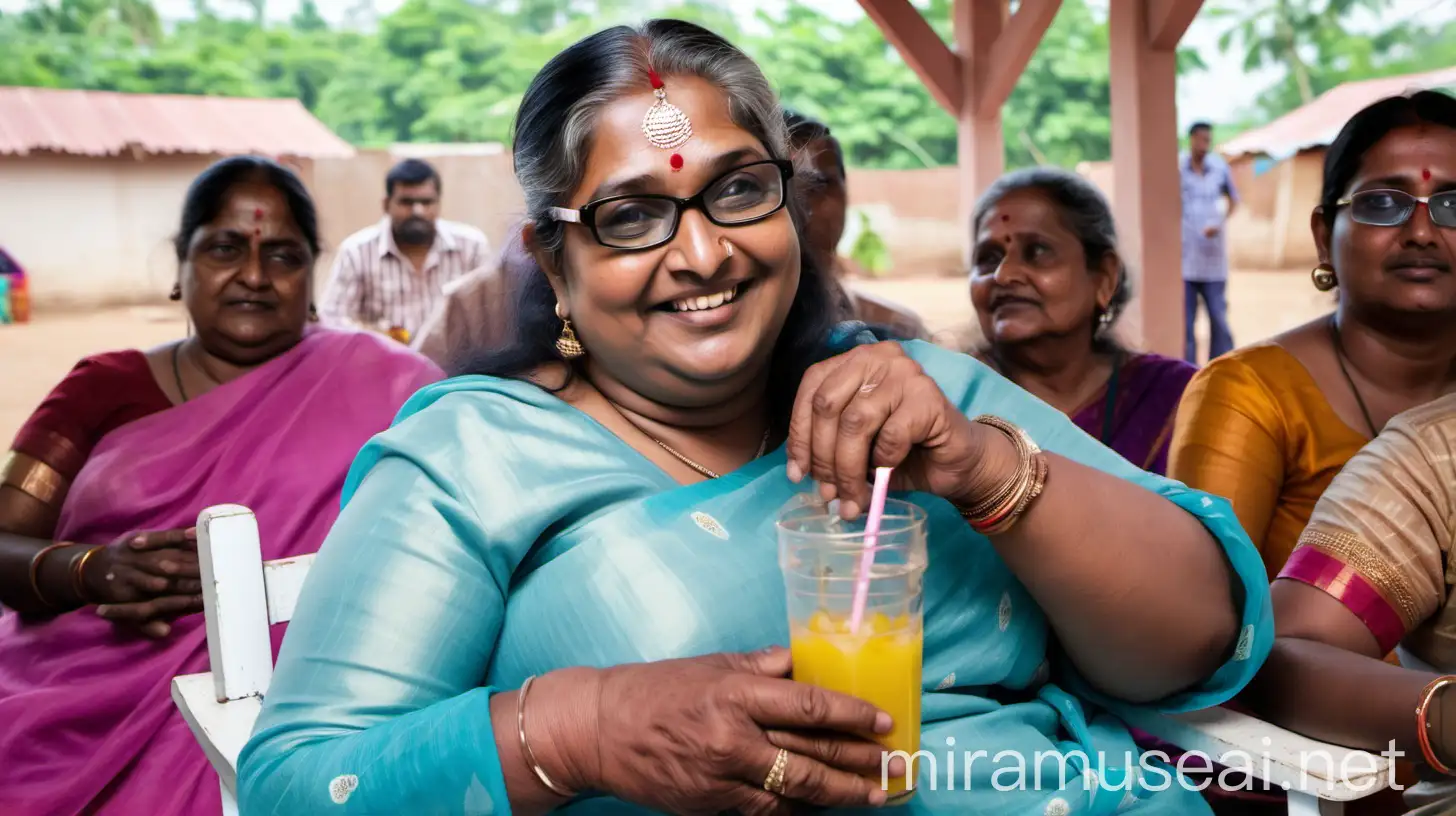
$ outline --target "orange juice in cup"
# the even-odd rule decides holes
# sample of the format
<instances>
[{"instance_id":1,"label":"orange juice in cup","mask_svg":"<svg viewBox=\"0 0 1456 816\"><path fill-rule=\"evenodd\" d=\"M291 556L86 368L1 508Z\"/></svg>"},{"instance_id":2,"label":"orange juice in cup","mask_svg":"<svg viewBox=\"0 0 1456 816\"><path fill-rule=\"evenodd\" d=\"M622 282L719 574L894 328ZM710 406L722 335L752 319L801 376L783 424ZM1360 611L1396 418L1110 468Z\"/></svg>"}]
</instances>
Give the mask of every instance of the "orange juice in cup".
<instances>
[{"instance_id":1,"label":"orange juice in cup","mask_svg":"<svg viewBox=\"0 0 1456 816\"><path fill-rule=\"evenodd\" d=\"M909 502L887 501L871 564L864 612L857 631L853 629L852 610L856 580L864 561L864 519L844 523L821 506L803 505L783 512L778 523L781 562L787 589L794 680L865 699L893 717L892 732L874 737L886 748L885 764L892 752L901 752L906 764L919 748L922 665L922 578L926 564L924 511ZM914 795L903 778L887 778L883 765L877 777L895 803Z\"/></svg>"}]
</instances>

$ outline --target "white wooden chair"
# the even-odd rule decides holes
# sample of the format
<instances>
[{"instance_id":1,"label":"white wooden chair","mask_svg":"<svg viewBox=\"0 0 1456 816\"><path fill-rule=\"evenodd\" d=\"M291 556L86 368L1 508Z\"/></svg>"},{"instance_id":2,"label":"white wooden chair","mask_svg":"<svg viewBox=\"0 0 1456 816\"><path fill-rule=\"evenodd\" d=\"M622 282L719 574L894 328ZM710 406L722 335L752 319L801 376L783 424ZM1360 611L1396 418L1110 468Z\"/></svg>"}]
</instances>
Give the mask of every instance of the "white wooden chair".
<instances>
[{"instance_id":1,"label":"white wooden chair","mask_svg":"<svg viewBox=\"0 0 1456 816\"><path fill-rule=\"evenodd\" d=\"M263 562L258 530L252 511L238 505L220 505L203 510L196 523L211 673L174 677L171 687L173 699L220 778L224 814L236 814L237 758L250 736L273 671L268 626L290 620L313 555ZM1216 760L1236 755L1245 758L1255 776L1275 786L1288 786L1290 816L1340 816L1346 803L1375 793L1390 785L1388 758L1319 742L1232 710L1216 708L1175 716L1145 715L1129 717L1130 724L1163 740Z\"/></svg>"},{"instance_id":2,"label":"white wooden chair","mask_svg":"<svg viewBox=\"0 0 1456 816\"><path fill-rule=\"evenodd\" d=\"M171 696L219 776L224 816L237 815L236 783L238 754L249 739L273 670L269 625L290 620L313 554L264 563L256 520L250 509L236 505L221 505L204 509L197 522L199 556L210 672L172 678Z\"/></svg>"},{"instance_id":3,"label":"white wooden chair","mask_svg":"<svg viewBox=\"0 0 1456 816\"><path fill-rule=\"evenodd\" d=\"M1224 708L1211 708L1180 715L1166 716L1148 713L1126 717L1131 725L1190 752L1218 761L1222 758L1236 771L1250 771L1258 780L1267 780L1269 787L1287 790L1289 816L1342 816L1347 802L1367 797L1391 786L1390 760L1386 756L1320 742L1245 714ZM1217 777L1210 779L1210 785L1217 785ZM1255 783L1260 791L1265 786Z\"/></svg>"}]
</instances>

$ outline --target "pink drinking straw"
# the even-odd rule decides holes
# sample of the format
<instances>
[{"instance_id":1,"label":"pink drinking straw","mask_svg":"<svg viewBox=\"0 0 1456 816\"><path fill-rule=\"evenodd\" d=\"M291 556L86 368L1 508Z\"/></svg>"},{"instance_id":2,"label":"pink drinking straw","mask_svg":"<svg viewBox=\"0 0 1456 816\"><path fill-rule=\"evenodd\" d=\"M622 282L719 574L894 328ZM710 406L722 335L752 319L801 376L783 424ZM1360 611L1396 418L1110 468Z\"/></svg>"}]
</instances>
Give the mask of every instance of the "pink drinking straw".
<instances>
[{"instance_id":1,"label":"pink drinking straw","mask_svg":"<svg viewBox=\"0 0 1456 816\"><path fill-rule=\"evenodd\" d=\"M863 551L854 593L850 628L852 634L857 634L864 615L871 575L884 508L886 502L892 468L879 466L876 470L864 536Z\"/></svg>"}]
</instances>

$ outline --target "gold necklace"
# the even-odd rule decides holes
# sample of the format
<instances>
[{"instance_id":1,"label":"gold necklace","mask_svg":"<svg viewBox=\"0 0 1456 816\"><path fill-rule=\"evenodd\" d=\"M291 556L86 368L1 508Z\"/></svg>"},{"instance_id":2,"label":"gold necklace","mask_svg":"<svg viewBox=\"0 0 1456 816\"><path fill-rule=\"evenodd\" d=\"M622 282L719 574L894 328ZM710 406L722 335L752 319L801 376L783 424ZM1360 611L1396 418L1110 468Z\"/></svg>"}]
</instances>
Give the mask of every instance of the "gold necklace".
<instances>
[{"instance_id":1,"label":"gold necklace","mask_svg":"<svg viewBox=\"0 0 1456 816\"><path fill-rule=\"evenodd\" d=\"M681 462L707 478L713 479L720 478L719 474L701 465L679 452L651 434L639 427L640 430L663 449ZM770 433L766 430L762 439L760 445L753 458L757 459L763 456L767 449Z\"/></svg>"},{"instance_id":2,"label":"gold necklace","mask_svg":"<svg viewBox=\"0 0 1456 816\"><path fill-rule=\"evenodd\" d=\"M720 478L720 474L700 464L681 453L658 438L627 417L614 403L610 403L623 419L659 446L665 451L685 465L709 479L715 479ZM753 458L755 460L763 456L766 452L770 437L770 431L766 429L760 444Z\"/></svg>"}]
</instances>

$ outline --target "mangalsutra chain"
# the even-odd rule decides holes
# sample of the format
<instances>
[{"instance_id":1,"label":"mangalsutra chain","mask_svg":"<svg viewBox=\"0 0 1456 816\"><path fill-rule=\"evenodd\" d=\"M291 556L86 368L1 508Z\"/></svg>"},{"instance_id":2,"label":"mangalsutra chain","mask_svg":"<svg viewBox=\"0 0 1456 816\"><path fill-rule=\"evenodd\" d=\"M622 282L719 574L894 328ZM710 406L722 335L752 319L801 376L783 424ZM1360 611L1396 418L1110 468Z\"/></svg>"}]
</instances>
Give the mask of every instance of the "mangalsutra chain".
<instances>
[{"instance_id":1,"label":"mangalsutra chain","mask_svg":"<svg viewBox=\"0 0 1456 816\"><path fill-rule=\"evenodd\" d=\"M721 478L719 474L689 458L638 426L634 422L635 427L664 450L684 464L705 477L712 479ZM770 436L770 432L766 429L759 447L753 458L756 459L762 457L766 451Z\"/></svg>"}]
</instances>

